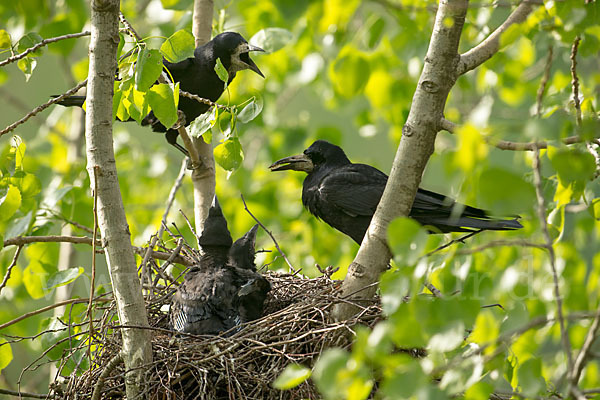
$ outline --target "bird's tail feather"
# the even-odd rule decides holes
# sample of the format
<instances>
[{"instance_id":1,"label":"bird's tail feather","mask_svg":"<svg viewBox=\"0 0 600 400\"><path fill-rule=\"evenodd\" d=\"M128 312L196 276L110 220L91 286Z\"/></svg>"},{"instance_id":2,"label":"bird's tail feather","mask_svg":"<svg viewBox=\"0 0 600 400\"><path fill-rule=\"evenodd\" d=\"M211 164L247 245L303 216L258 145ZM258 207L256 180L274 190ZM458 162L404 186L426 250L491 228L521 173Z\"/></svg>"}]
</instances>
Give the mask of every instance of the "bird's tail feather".
<instances>
[{"instance_id":1,"label":"bird's tail feather","mask_svg":"<svg viewBox=\"0 0 600 400\"><path fill-rule=\"evenodd\" d=\"M523 228L522 224L516 219L504 219L477 218L462 216L458 218L454 219L446 217L433 217L429 216L418 222L426 226L434 226L433 231L442 233L453 232L469 232L475 230L514 230Z\"/></svg>"},{"instance_id":2,"label":"bird's tail feather","mask_svg":"<svg viewBox=\"0 0 600 400\"><path fill-rule=\"evenodd\" d=\"M63 99L57 103L57 104L68 107L76 106L78 107L82 107L87 97L83 96L70 96ZM57 95L50 96L54 98L58 97L58 95Z\"/></svg>"}]
</instances>

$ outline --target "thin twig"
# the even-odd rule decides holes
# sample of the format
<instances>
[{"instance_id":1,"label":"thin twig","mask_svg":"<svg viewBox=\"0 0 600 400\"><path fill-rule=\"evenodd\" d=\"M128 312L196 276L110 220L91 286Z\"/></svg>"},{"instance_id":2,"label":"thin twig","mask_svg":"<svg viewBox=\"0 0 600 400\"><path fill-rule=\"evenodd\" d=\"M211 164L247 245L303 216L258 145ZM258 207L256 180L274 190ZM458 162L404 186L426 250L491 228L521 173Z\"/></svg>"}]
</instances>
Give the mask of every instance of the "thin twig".
<instances>
[{"instance_id":1,"label":"thin twig","mask_svg":"<svg viewBox=\"0 0 600 400\"><path fill-rule=\"evenodd\" d=\"M0 136L1 136L14 130L15 128L24 123L29 119L50 106L57 103L61 101L65 98L70 96L76 92L87 84L87 79L86 79L71 89L57 97L51 99L45 103L37 107L19 120L8 126L4 129L0 131Z\"/></svg>"},{"instance_id":2,"label":"thin twig","mask_svg":"<svg viewBox=\"0 0 600 400\"><path fill-rule=\"evenodd\" d=\"M496 240L473 248L457 250L455 254L460 255L467 255L476 253L490 248L510 246L511 247L515 246L537 248L547 250L547 246L544 244L530 242L522 240Z\"/></svg>"},{"instance_id":3,"label":"thin twig","mask_svg":"<svg viewBox=\"0 0 600 400\"><path fill-rule=\"evenodd\" d=\"M579 380L586 363L591 355L591 350L592 346L597 339L600 332L600 305L596 311L594 318L585 338L584 342L575 360L570 380L570 384L572 388L577 388Z\"/></svg>"},{"instance_id":4,"label":"thin twig","mask_svg":"<svg viewBox=\"0 0 600 400\"><path fill-rule=\"evenodd\" d=\"M551 68L553 57L553 46L549 44L548 49L548 53L547 57L544 71L537 94L536 99L536 114L538 118L541 116L542 108L543 96L548 82L550 77Z\"/></svg>"},{"instance_id":5,"label":"thin twig","mask_svg":"<svg viewBox=\"0 0 600 400\"><path fill-rule=\"evenodd\" d=\"M579 45L581 39L578 35L574 41L572 46L570 55L571 65L570 69L572 78L572 88L574 107L576 111L576 119L577 127L580 127L582 123L582 116L579 95L579 81L576 70L577 63L576 59Z\"/></svg>"},{"instance_id":6,"label":"thin twig","mask_svg":"<svg viewBox=\"0 0 600 400\"><path fill-rule=\"evenodd\" d=\"M6 65L19 60L25 57L29 54L37 50L42 47L52 43L67 39L76 38L90 35L90 31L84 31L84 32L68 34L56 37L45 39L21 53L10 57L7 59L0 62L0 68Z\"/></svg>"},{"instance_id":7,"label":"thin twig","mask_svg":"<svg viewBox=\"0 0 600 400\"><path fill-rule=\"evenodd\" d=\"M210 100L188 92L180 89L179 91L179 95L185 97L195 100L203 104L208 105L212 107L216 107L219 109L225 110L227 111L231 111L231 107L214 102Z\"/></svg>"},{"instance_id":8,"label":"thin twig","mask_svg":"<svg viewBox=\"0 0 600 400\"><path fill-rule=\"evenodd\" d=\"M256 218L248 208L243 195L240 195L244 205L244 208L248 213L259 225L271 238L273 241L277 250L282 256L288 265L294 276L301 271L294 268L284 252L281 249L278 243L272 233Z\"/></svg>"},{"instance_id":9,"label":"thin twig","mask_svg":"<svg viewBox=\"0 0 600 400\"><path fill-rule=\"evenodd\" d=\"M49 398L49 394L39 394L23 392L18 391L14 391L6 389L1 389L0 387L0 394L3 394L17 397L22 398L22 397L31 398L45 399Z\"/></svg>"},{"instance_id":10,"label":"thin twig","mask_svg":"<svg viewBox=\"0 0 600 400\"><path fill-rule=\"evenodd\" d=\"M43 242L67 242L71 243L92 245L92 238L87 237L65 236L55 235L57 236L21 236L5 240L4 243L4 247L9 246L17 246L34 243ZM152 257L161 260L168 260L172 254L167 252L157 251L152 251ZM195 263L187 257L179 255L175 258L174 262L187 266ZM145 248L134 246L133 248L136 253L142 256L146 253L147 249ZM103 253L103 249L98 249L97 253ZM102 245L99 242L98 245Z\"/></svg>"},{"instance_id":11,"label":"thin twig","mask_svg":"<svg viewBox=\"0 0 600 400\"><path fill-rule=\"evenodd\" d=\"M176 194L179 189L180 188L187 169L187 159L183 158L179 173L170 191L166 204L159 229L156 235L152 240L142 260L142 285L143 285L146 273L146 266L156 244L163 234L165 229L167 217L174 202Z\"/></svg>"},{"instance_id":12,"label":"thin twig","mask_svg":"<svg viewBox=\"0 0 600 400\"><path fill-rule=\"evenodd\" d=\"M67 304L78 303L87 303L91 300L88 298L82 298L80 299L71 299L62 301L39 309L34 311L29 312L18 317L12 320L0 325L0 330L12 325L32 316L39 314L44 312ZM101 299L102 295L92 299L95 301L99 301L106 302L110 300L106 299Z\"/></svg>"},{"instance_id":13,"label":"thin twig","mask_svg":"<svg viewBox=\"0 0 600 400\"><path fill-rule=\"evenodd\" d=\"M99 400L101 397L102 390L105 380L116 367L123 361L121 353L117 353L107 364L98 378L97 382L95 383L91 400Z\"/></svg>"},{"instance_id":14,"label":"thin twig","mask_svg":"<svg viewBox=\"0 0 600 400\"><path fill-rule=\"evenodd\" d=\"M535 6L543 5L543 2L539 0L524 0L519 5L497 29L493 32L484 40L476 46L460 56L457 68L457 75L461 75L475 68L485 62L499 51L502 34L507 31L510 26L524 22Z\"/></svg>"},{"instance_id":15,"label":"thin twig","mask_svg":"<svg viewBox=\"0 0 600 400\"><path fill-rule=\"evenodd\" d=\"M96 256L97 235L98 229L98 215L97 211L98 193L98 178L100 167L96 165L93 168L94 190L93 194L94 198L93 213L93 227L92 250L92 259L90 289L90 296L87 310L87 314L89 321L89 327L90 339L88 342L88 357L90 361L89 367L91 372L93 363L91 362L92 358L91 350L92 344L91 338L94 336L93 315L92 310L92 300L94 295L95 289Z\"/></svg>"},{"instance_id":16,"label":"thin twig","mask_svg":"<svg viewBox=\"0 0 600 400\"><path fill-rule=\"evenodd\" d=\"M10 278L12 270L16 264L21 251L24 245L20 245L17 249L14 255L10 265L8 267L2 282L0 285L0 293L7 283Z\"/></svg>"},{"instance_id":17,"label":"thin twig","mask_svg":"<svg viewBox=\"0 0 600 400\"><path fill-rule=\"evenodd\" d=\"M456 243L464 243L464 239L465 240L483 231L483 229L479 229L481 230L473 231L461 237L452 240L427 253L422 257L428 257Z\"/></svg>"},{"instance_id":18,"label":"thin twig","mask_svg":"<svg viewBox=\"0 0 600 400\"><path fill-rule=\"evenodd\" d=\"M537 202L537 211L549 256L550 265L552 272L554 287L554 295L557 306L557 315L560 327L562 344L567 357L567 371L573 371L573 363L570 344L563 314L563 309L562 298L560 293L558 273L556 266L556 257L552 240L550 236L546 219L546 204L543 195L539 148L534 151L533 165L534 179L534 184L536 192Z\"/></svg>"}]
</instances>

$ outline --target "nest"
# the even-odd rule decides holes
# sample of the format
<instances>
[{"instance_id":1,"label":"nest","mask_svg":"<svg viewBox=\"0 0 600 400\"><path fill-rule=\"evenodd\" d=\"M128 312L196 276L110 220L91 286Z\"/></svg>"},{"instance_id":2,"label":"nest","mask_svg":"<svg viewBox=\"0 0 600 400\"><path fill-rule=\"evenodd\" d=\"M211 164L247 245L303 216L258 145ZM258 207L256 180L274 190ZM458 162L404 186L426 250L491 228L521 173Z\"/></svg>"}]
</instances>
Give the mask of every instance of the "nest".
<instances>
[{"instance_id":1,"label":"nest","mask_svg":"<svg viewBox=\"0 0 600 400\"><path fill-rule=\"evenodd\" d=\"M353 326L358 323L372 327L381 317L381 310L377 301L366 307L362 304L360 316L348 321L334 322L330 316L333 305L339 301L339 282L331 279L328 274L312 279L287 274L265 273L272 286L265 304L265 315L260 319L246 324L237 332L215 336L175 335L168 327L168 315L163 305L169 304L175 289L175 280L163 287L156 284L158 276L165 277L164 270L155 263L153 283L145 296L152 338L153 362L146 369L144 398L159 399L291 399L320 397L310 379L291 390L282 391L272 387L272 383L289 363L297 363L310 367L325 348L334 347L349 348L352 342ZM125 396L124 365L116 361L121 347L121 336L117 324L114 302L99 309L104 315L98 320L103 321L92 342L97 351L93 355L93 367L79 376L72 375L60 391L56 385L55 398L73 399L90 398L95 389L105 399L119 399ZM193 250L189 249L187 256L194 258Z\"/></svg>"}]
</instances>

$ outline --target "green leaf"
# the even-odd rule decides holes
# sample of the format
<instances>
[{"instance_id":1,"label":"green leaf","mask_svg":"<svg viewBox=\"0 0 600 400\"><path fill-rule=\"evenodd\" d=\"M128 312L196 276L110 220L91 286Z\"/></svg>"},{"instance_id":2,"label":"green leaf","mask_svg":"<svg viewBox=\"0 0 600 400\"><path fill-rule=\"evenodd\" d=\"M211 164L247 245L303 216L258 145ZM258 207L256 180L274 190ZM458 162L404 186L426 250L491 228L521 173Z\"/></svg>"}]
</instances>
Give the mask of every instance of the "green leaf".
<instances>
[{"instance_id":1,"label":"green leaf","mask_svg":"<svg viewBox=\"0 0 600 400\"><path fill-rule=\"evenodd\" d=\"M147 93L147 100L155 115L158 119L165 127L169 128L175 124L178 121L177 110L173 91L168 84L156 84L149 89Z\"/></svg>"},{"instance_id":2,"label":"green leaf","mask_svg":"<svg viewBox=\"0 0 600 400\"><path fill-rule=\"evenodd\" d=\"M6 30L2 29L0 31L0 49L9 49L12 45L12 43L10 35Z\"/></svg>"},{"instance_id":3,"label":"green leaf","mask_svg":"<svg viewBox=\"0 0 600 400\"><path fill-rule=\"evenodd\" d=\"M356 48L349 46L345 46L340 52L338 56L330 66L329 72L329 76L337 93L345 97L352 97L362 92L369 79L370 73L370 67L366 57Z\"/></svg>"},{"instance_id":4,"label":"green leaf","mask_svg":"<svg viewBox=\"0 0 600 400\"><path fill-rule=\"evenodd\" d=\"M595 198L591 203L588 209L593 218L597 220L598 221L600 221L600 198Z\"/></svg>"},{"instance_id":5,"label":"green leaf","mask_svg":"<svg viewBox=\"0 0 600 400\"><path fill-rule=\"evenodd\" d=\"M5 234L7 238L11 238L19 236L27 232L31 224L33 214L32 210L26 214L26 215L22 217L12 221L9 227L6 231Z\"/></svg>"},{"instance_id":6,"label":"green leaf","mask_svg":"<svg viewBox=\"0 0 600 400\"><path fill-rule=\"evenodd\" d=\"M13 355L11 345L5 339L1 338L0 339L0 371L1 371L9 365L13 358Z\"/></svg>"},{"instance_id":7,"label":"green leaf","mask_svg":"<svg viewBox=\"0 0 600 400\"><path fill-rule=\"evenodd\" d=\"M493 213L497 213L510 215L519 212L530 210L535 203L536 199L535 190L532 184L526 181L518 175L500 168L490 168L483 171L479 177L477 194L479 202L483 207L488 209Z\"/></svg>"},{"instance_id":8,"label":"green leaf","mask_svg":"<svg viewBox=\"0 0 600 400\"><path fill-rule=\"evenodd\" d=\"M479 344L485 344L490 343L496 340L499 334L500 328L500 324L495 318L493 314L489 309L484 309L477 317L472 334L470 336L470 340ZM486 354L491 353L493 346L491 346L486 349Z\"/></svg>"},{"instance_id":9,"label":"green leaf","mask_svg":"<svg viewBox=\"0 0 600 400\"><path fill-rule=\"evenodd\" d=\"M170 9L175 10L186 11L190 10L193 4L193 0L161 0L162 7L165 9Z\"/></svg>"},{"instance_id":10,"label":"green leaf","mask_svg":"<svg viewBox=\"0 0 600 400\"><path fill-rule=\"evenodd\" d=\"M186 30L179 30L172 35L161 45L160 50L166 60L172 63L176 63L194 56L195 44L195 40L193 34Z\"/></svg>"},{"instance_id":11,"label":"green leaf","mask_svg":"<svg viewBox=\"0 0 600 400\"><path fill-rule=\"evenodd\" d=\"M238 138L234 137L221 143L214 148L214 153L215 161L223 168L228 171L232 171L236 169L241 165L243 158L243 154L241 145Z\"/></svg>"},{"instance_id":12,"label":"green leaf","mask_svg":"<svg viewBox=\"0 0 600 400\"><path fill-rule=\"evenodd\" d=\"M247 123L251 121L257 117L262 111L263 107L263 99L259 96L255 96L253 100L247 105L243 108L241 112L237 115L237 119L243 123Z\"/></svg>"},{"instance_id":13,"label":"green leaf","mask_svg":"<svg viewBox=\"0 0 600 400\"><path fill-rule=\"evenodd\" d=\"M45 285L45 290L50 290L57 287L66 285L72 282L80 276L84 271L84 267L73 267L65 270L58 271L54 274L49 277Z\"/></svg>"},{"instance_id":14,"label":"green leaf","mask_svg":"<svg viewBox=\"0 0 600 400\"><path fill-rule=\"evenodd\" d=\"M19 53L23 52L41 42L43 39L38 33L34 32L30 32L25 35L21 38L17 44L17 49ZM29 53L28 58L42 55L42 49L40 48L33 52Z\"/></svg>"},{"instance_id":15,"label":"green leaf","mask_svg":"<svg viewBox=\"0 0 600 400\"><path fill-rule=\"evenodd\" d=\"M25 57L25 58L20 59L17 63L18 68L24 73L26 81L30 79L33 72L37 64L37 63L36 59L32 58Z\"/></svg>"},{"instance_id":16,"label":"green leaf","mask_svg":"<svg viewBox=\"0 0 600 400\"><path fill-rule=\"evenodd\" d=\"M409 293L410 285L410 279L401 271L393 271L389 270L382 274L379 284L381 292L381 301L383 310L385 314L389 315L395 312L401 304L406 301L405 297Z\"/></svg>"},{"instance_id":17,"label":"green leaf","mask_svg":"<svg viewBox=\"0 0 600 400\"><path fill-rule=\"evenodd\" d=\"M582 151L578 149L566 148L548 148L548 156L555 170L557 171L559 179L564 186L576 181L585 182L593 178L596 167L594 157L588 152Z\"/></svg>"},{"instance_id":18,"label":"green leaf","mask_svg":"<svg viewBox=\"0 0 600 400\"><path fill-rule=\"evenodd\" d=\"M16 171L11 180L11 183L15 185L20 191L23 199L30 198L36 196L41 190L41 182L35 175L30 173L26 173L22 171Z\"/></svg>"},{"instance_id":19,"label":"green leaf","mask_svg":"<svg viewBox=\"0 0 600 400\"><path fill-rule=\"evenodd\" d=\"M464 400L487 400L490 398L490 394L493 392L494 388L492 385L486 382L481 381L476 383L467 389L464 394Z\"/></svg>"},{"instance_id":20,"label":"green leaf","mask_svg":"<svg viewBox=\"0 0 600 400\"><path fill-rule=\"evenodd\" d=\"M136 65L135 78L135 89L141 92L147 91L151 86L155 84L161 73L163 66L162 57L159 51L155 49L149 49L145 46L139 54Z\"/></svg>"},{"instance_id":21,"label":"green leaf","mask_svg":"<svg viewBox=\"0 0 600 400\"><path fill-rule=\"evenodd\" d=\"M47 292L43 289L47 286L45 284L48 274L43 267L38 261L33 261L27 266L23 272L23 282L28 293L34 299L38 299L43 297Z\"/></svg>"},{"instance_id":22,"label":"green leaf","mask_svg":"<svg viewBox=\"0 0 600 400\"><path fill-rule=\"evenodd\" d=\"M272 27L263 29L257 32L249 41L250 44L257 46L269 53L274 52L282 48L292 40L294 36L289 30L281 28Z\"/></svg>"},{"instance_id":23,"label":"green leaf","mask_svg":"<svg viewBox=\"0 0 600 400\"><path fill-rule=\"evenodd\" d=\"M541 360L537 358L531 358L519 365L517 370L518 384L525 396L529 398L536 398L546 387L546 383L542 375L542 369Z\"/></svg>"},{"instance_id":24,"label":"green leaf","mask_svg":"<svg viewBox=\"0 0 600 400\"><path fill-rule=\"evenodd\" d=\"M226 69L223 65L220 58L218 58L216 62L215 67L214 69L218 76L220 80L224 82L225 87L227 86L228 80L228 73Z\"/></svg>"},{"instance_id":25,"label":"green leaf","mask_svg":"<svg viewBox=\"0 0 600 400\"><path fill-rule=\"evenodd\" d=\"M217 108L213 107L211 111L200 115L187 127L188 130L188 134L196 138L200 137L207 131L213 127L216 121L216 114Z\"/></svg>"},{"instance_id":26,"label":"green leaf","mask_svg":"<svg viewBox=\"0 0 600 400\"><path fill-rule=\"evenodd\" d=\"M337 348L332 348L324 351L315 364L312 376L320 392L326 396L324 397L334 397L338 394L336 382L338 374L344 369L350 358L350 355L344 350Z\"/></svg>"},{"instance_id":27,"label":"green leaf","mask_svg":"<svg viewBox=\"0 0 600 400\"><path fill-rule=\"evenodd\" d=\"M425 229L417 222L411 218L404 217L395 219L391 222L388 228L388 242L394 256L395 261L404 265L413 265L423 253L426 247L429 235Z\"/></svg>"},{"instance_id":28,"label":"green leaf","mask_svg":"<svg viewBox=\"0 0 600 400\"><path fill-rule=\"evenodd\" d=\"M311 370L308 368L298 364L289 364L283 371L275 380L273 383L273 387L280 390L287 390L293 388L297 386L308 379L311 375Z\"/></svg>"},{"instance_id":29,"label":"green leaf","mask_svg":"<svg viewBox=\"0 0 600 400\"><path fill-rule=\"evenodd\" d=\"M5 221L11 218L14 214L19 208L21 204L21 194L17 187L10 184L4 195L2 195L4 191L0 191L0 221Z\"/></svg>"}]
</instances>

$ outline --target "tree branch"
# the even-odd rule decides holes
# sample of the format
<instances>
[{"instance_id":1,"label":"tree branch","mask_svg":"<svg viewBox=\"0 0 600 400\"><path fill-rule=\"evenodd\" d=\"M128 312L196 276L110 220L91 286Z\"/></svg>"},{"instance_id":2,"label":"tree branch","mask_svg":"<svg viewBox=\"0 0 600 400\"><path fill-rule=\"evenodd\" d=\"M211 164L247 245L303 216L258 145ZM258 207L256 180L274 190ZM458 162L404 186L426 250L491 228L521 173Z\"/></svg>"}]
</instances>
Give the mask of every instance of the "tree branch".
<instances>
[{"instance_id":1,"label":"tree branch","mask_svg":"<svg viewBox=\"0 0 600 400\"><path fill-rule=\"evenodd\" d=\"M562 298L560 293L558 273L556 267L556 258L552 240L549 233L546 217L546 206L543 194L540 162L539 149L535 149L533 161L534 183L536 192L537 202L537 211L549 256L550 265L552 273L554 286L554 295L557 306L557 318L559 322L561 335L562 344L567 357L567 371L573 371L573 363L570 343L563 314L563 309Z\"/></svg>"},{"instance_id":2,"label":"tree branch","mask_svg":"<svg viewBox=\"0 0 600 400\"><path fill-rule=\"evenodd\" d=\"M87 84L87 79L71 89L59 96L51 99L45 103L37 107L22 118L14 123L8 126L4 129L0 131L0 137L5 134L12 131L17 127L25 122L32 117L36 115L48 107L61 101L66 97L70 96L76 92Z\"/></svg>"},{"instance_id":3,"label":"tree branch","mask_svg":"<svg viewBox=\"0 0 600 400\"><path fill-rule=\"evenodd\" d=\"M51 43L57 42L62 40L81 37L90 35L90 31L84 31L84 32L68 34L52 38L44 39L40 42L19 54L12 56L7 59L0 62L0 68L6 65L19 60L25 57L29 54Z\"/></svg>"},{"instance_id":4,"label":"tree branch","mask_svg":"<svg viewBox=\"0 0 600 400\"><path fill-rule=\"evenodd\" d=\"M2 290L5 286L6 286L8 281L10 278L12 270L16 264L21 251L24 245L20 245L14 255L10 265L8 267L2 282L0 285L0 294Z\"/></svg>"},{"instance_id":5,"label":"tree branch","mask_svg":"<svg viewBox=\"0 0 600 400\"><path fill-rule=\"evenodd\" d=\"M457 67L457 74L461 75L475 68L492 57L496 53L500 50L501 35L512 25L524 22L535 6L543 5L542 1L536 0L523 0L519 5L509 16L504 23L493 32L483 41L478 45L460 56L460 60Z\"/></svg>"},{"instance_id":6,"label":"tree branch","mask_svg":"<svg viewBox=\"0 0 600 400\"><path fill-rule=\"evenodd\" d=\"M117 67L117 55L120 0L91 0L91 38L89 50L89 80L87 96L86 125L85 135L86 139L87 168L91 184L97 186L98 206L98 221L114 293L119 321L123 324L131 324L148 326L148 320L140 282L138 276L130 235L119 185L113 146L112 129L112 110L114 78ZM143 388L143 370L138 367L150 364L152 357L151 342L147 331L139 329L125 329L122 333L122 353L127 372L125 378L127 398L134 399L138 398Z\"/></svg>"},{"instance_id":7,"label":"tree branch","mask_svg":"<svg viewBox=\"0 0 600 400\"><path fill-rule=\"evenodd\" d=\"M371 300L377 290L373 283L378 281L380 274L386 270L391 254L387 244L387 227L392 220L399 216L408 216L426 164L433 151L435 139L448 94L457 79L456 67L459 60L458 46L468 6L468 0L442 0L439 5L431 39L418 85L414 95L410 112L406 123L403 128L403 136L399 145L385 190L356 257L348 269L347 275L342 285L342 296L352 294L352 304ZM357 305L346 303L335 304L333 312L336 319L346 320L358 311ZM450 25L446 21L454 21Z\"/></svg>"}]
</instances>

